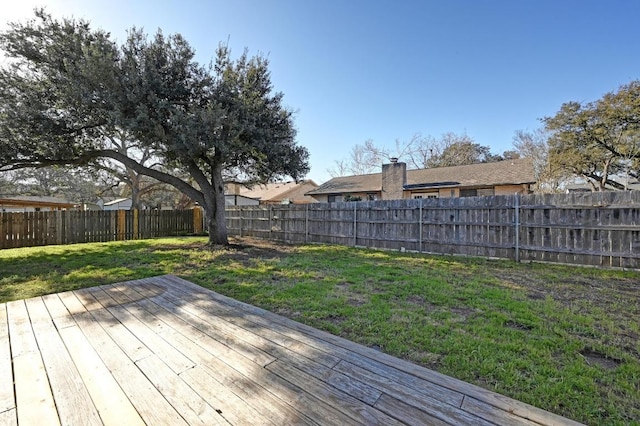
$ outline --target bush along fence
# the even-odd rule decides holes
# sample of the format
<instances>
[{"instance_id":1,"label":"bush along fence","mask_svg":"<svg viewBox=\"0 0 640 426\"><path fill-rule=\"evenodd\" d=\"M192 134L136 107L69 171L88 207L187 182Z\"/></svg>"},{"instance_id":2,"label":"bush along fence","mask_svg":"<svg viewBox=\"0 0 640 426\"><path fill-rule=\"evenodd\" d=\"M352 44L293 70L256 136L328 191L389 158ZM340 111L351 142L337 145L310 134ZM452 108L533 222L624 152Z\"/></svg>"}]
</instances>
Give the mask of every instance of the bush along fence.
<instances>
[{"instance_id":1,"label":"bush along fence","mask_svg":"<svg viewBox=\"0 0 640 426\"><path fill-rule=\"evenodd\" d=\"M101 242L181 235L202 233L202 212L199 208L192 210L127 210L105 211L78 211L70 210L64 211L0 213L0 249L58 244L67 244L89 242Z\"/></svg>"},{"instance_id":2,"label":"bush along fence","mask_svg":"<svg viewBox=\"0 0 640 426\"><path fill-rule=\"evenodd\" d=\"M290 242L323 243L446 254L455 254L530 261L539 261L639 269L640 263L640 191L557 194L552 195L500 196L359 202L349 202L324 204L227 207L227 224L230 235L256 237Z\"/></svg>"}]
</instances>

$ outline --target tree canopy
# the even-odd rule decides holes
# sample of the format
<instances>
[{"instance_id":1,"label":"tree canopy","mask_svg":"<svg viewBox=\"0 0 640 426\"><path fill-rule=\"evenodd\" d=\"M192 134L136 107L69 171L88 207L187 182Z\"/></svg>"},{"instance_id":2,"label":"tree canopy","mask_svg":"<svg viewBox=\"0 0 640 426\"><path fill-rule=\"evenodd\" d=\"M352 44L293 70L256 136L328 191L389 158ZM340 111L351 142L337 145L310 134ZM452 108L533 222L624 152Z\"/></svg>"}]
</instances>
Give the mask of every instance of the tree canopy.
<instances>
[{"instance_id":1,"label":"tree canopy","mask_svg":"<svg viewBox=\"0 0 640 426\"><path fill-rule=\"evenodd\" d=\"M0 46L11 60L0 71L0 171L58 165L91 166L116 161L134 172L173 186L204 208L211 244L227 244L227 234L224 219L224 180L232 178L253 182L263 182L280 176L303 177L308 171L308 150L296 143L292 111L283 106L283 94L273 90L267 59L261 56L250 57L246 51L235 60L226 46L221 45L212 64L204 67L194 60L195 52L181 35L164 36L160 31L150 38L139 29L132 29L123 45L118 45L106 31L92 29L87 21L68 19L57 20L39 9L33 19L25 23L13 23L0 37ZM128 152L147 152L158 160L150 165ZM114 142L123 132L127 134L129 151L123 151Z\"/></svg>"},{"instance_id":2,"label":"tree canopy","mask_svg":"<svg viewBox=\"0 0 640 426\"><path fill-rule=\"evenodd\" d=\"M634 81L620 87L618 91L605 94L601 99L588 103L572 102L564 103L555 116L543 119L546 129L550 134L549 141L549 162L551 167L566 174L582 177L592 185L593 190L603 190L607 187L618 189L626 189L625 179L614 179L615 176L639 178L640 168L640 81Z\"/></svg>"}]
</instances>

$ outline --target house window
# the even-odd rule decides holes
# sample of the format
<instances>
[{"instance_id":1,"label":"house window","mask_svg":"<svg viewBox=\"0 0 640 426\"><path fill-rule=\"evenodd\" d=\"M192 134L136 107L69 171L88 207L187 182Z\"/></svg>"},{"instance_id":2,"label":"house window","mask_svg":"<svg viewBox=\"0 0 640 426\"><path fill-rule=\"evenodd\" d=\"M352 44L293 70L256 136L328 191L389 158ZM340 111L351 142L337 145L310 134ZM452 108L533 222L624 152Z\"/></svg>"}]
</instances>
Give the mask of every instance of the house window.
<instances>
[{"instance_id":1,"label":"house window","mask_svg":"<svg viewBox=\"0 0 640 426\"><path fill-rule=\"evenodd\" d=\"M375 193L368 193L367 196L367 200L369 201L373 201L377 200L377 194Z\"/></svg>"},{"instance_id":2,"label":"house window","mask_svg":"<svg viewBox=\"0 0 640 426\"><path fill-rule=\"evenodd\" d=\"M438 198L438 194L436 193L424 193L422 194L414 194L413 197L412 195L413 199L436 199Z\"/></svg>"},{"instance_id":3,"label":"house window","mask_svg":"<svg viewBox=\"0 0 640 426\"><path fill-rule=\"evenodd\" d=\"M474 197L478 195L477 193L477 189L473 188L475 189L460 189L460 197Z\"/></svg>"},{"instance_id":4,"label":"house window","mask_svg":"<svg viewBox=\"0 0 640 426\"><path fill-rule=\"evenodd\" d=\"M478 196L491 196L495 195L495 193L494 188L480 188L482 189L478 189L477 192Z\"/></svg>"},{"instance_id":5,"label":"house window","mask_svg":"<svg viewBox=\"0 0 640 426\"><path fill-rule=\"evenodd\" d=\"M331 195L328 195L328 203L332 203L341 201L341 199L340 195L336 195L335 194Z\"/></svg>"}]
</instances>

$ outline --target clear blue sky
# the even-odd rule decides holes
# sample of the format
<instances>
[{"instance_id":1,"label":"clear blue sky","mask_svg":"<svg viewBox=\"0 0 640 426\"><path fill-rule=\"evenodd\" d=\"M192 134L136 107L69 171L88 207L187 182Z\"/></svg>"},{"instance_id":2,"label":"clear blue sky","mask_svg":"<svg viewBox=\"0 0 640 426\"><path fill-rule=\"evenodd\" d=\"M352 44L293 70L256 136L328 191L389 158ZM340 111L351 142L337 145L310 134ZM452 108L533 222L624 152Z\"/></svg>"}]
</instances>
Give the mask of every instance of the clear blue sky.
<instances>
[{"instance_id":1,"label":"clear blue sky","mask_svg":"<svg viewBox=\"0 0 640 426\"><path fill-rule=\"evenodd\" d=\"M136 25L154 33L160 27L166 34L180 32L191 42L201 62L209 62L218 43L228 41L235 54L240 54L246 46L251 54L260 52L269 55L274 86L285 94L285 103L297 112L298 141L311 151L311 178L320 183L330 178L327 172L335 160L347 157L351 147L368 139L392 147L396 139L407 140L417 133L436 136L449 131L467 134L496 153L510 149L514 131L539 128L539 118L555 114L564 101L591 101L640 76L640 1L634 0L483 0L404 1L400 0L195 0L171 1L153 0L0 0L0 23L29 16L34 5L45 5L52 15L83 17L123 41L126 29Z\"/></svg>"}]
</instances>

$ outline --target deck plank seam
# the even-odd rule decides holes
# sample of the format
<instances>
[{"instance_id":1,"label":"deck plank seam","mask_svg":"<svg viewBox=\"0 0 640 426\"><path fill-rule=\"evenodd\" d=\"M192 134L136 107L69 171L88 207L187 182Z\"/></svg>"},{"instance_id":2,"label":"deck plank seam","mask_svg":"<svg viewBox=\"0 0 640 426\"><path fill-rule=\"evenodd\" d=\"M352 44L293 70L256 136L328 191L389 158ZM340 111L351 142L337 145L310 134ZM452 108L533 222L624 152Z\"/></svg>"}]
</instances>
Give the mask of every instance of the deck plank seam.
<instances>
[{"instance_id":1,"label":"deck plank seam","mask_svg":"<svg viewBox=\"0 0 640 426\"><path fill-rule=\"evenodd\" d=\"M330 369L335 367L342 359L324 350L314 349L324 354L322 360L316 358L312 358L290 348L285 344L282 343L281 339L290 340L292 344L302 344L306 346L312 347L301 341L290 337L278 330L266 330L266 335L259 334L252 330L250 324L260 327L265 327L261 322L252 320L243 316L242 321L235 318L226 318L223 320L248 333L257 336L257 338L262 339L272 345L278 350L287 352L291 351L311 362L316 362ZM201 304L199 299L194 297L190 297L190 294L183 291L174 290L167 291L167 293L180 296L182 299L190 301L197 306ZM199 312L193 312L196 314L200 313L205 314L211 310L206 308L220 310L233 314L234 312L225 307L217 306L225 304L219 302L215 306L208 304L203 307L197 308ZM326 357L336 358L328 364ZM278 336L274 337L270 336L272 333Z\"/></svg>"},{"instance_id":2,"label":"deck plank seam","mask_svg":"<svg viewBox=\"0 0 640 426\"><path fill-rule=\"evenodd\" d=\"M144 319L140 317L126 307L132 303L130 298L128 302L121 302L115 299L112 294L105 291L100 292L105 295L102 297L107 297L117 305L112 305L108 303L111 306L106 306L101 300L96 297L97 303L101 304L114 318L118 323L123 325L132 335L137 336L137 333L123 322L122 310L126 311L133 318L140 323L140 327L144 327L153 336L160 337L161 341L168 345L187 360L190 362L185 364L181 367L176 366L178 365L169 366L177 374L183 371L187 371L195 366L195 363L185 354L165 339L162 335L158 333L146 323ZM149 347L149 343L138 339L142 344L146 346L152 354L156 352L155 350ZM123 350L126 350L118 342L114 340L117 345ZM115 288L112 284L109 288ZM137 360L131 360L135 363ZM96 292L101 291L96 289ZM112 327L116 325L115 323Z\"/></svg>"},{"instance_id":3,"label":"deck plank seam","mask_svg":"<svg viewBox=\"0 0 640 426\"><path fill-rule=\"evenodd\" d=\"M145 374L112 337L102 323L94 318L94 312L100 309L87 310L82 299L73 291L72 293L85 309L83 312L73 314L74 318L78 325L78 327L88 344L93 348L101 362L111 373L117 385L131 405L145 423L149 424L149 413L145 414L137 405L136 400L141 395L135 395L128 386L123 386L124 383L116 377L116 370L113 369L113 365L100 350L100 346L106 344L116 348L122 353L116 356L123 354L128 359L129 359L136 370L145 377L147 384L157 391L155 385L149 381ZM87 334L88 330L85 323L86 314L93 318L90 325L94 327L98 327L103 330L106 336L106 343L100 343L95 339L100 339L96 336L91 336ZM174 412L182 419L182 414L173 409ZM166 401L164 395L162 395L163 400ZM171 404L168 405L173 408Z\"/></svg>"},{"instance_id":4,"label":"deck plank seam","mask_svg":"<svg viewBox=\"0 0 640 426\"><path fill-rule=\"evenodd\" d=\"M13 360L13 350L11 342L11 329L9 326L9 315L8 310L6 310L7 326L7 340L9 352L9 358L11 377L12 381L13 397L13 407L9 407L9 409L4 411L10 411L12 408L16 410L16 420L17 418L17 399L15 379L15 366Z\"/></svg>"},{"instance_id":5,"label":"deck plank seam","mask_svg":"<svg viewBox=\"0 0 640 426\"><path fill-rule=\"evenodd\" d=\"M265 368L268 370L270 370L269 366L273 365L274 362L279 360L276 358L264 367ZM281 378L281 379L286 381L290 383L289 381L284 378ZM293 407L294 409L296 408L294 407ZM311 396L313 396L312 394Z\"/></svg>"},{"instance_id":6,"label":"deck plank seam","mask_svg":"<svg viewBox=\"0 0 640 426\"><path fill-rule=\"evenodd\" d=\"M164 322L167 326L169 328L173 330L172 332L180 334L180 330L175 329L172 324L167 322L166 319L154 312L146 308L148 307L142 306L141 302L143 299L141 299L133 303L132 302L132 306L136 306L140 309L144 310L152 315L160 321ZM233 390L230 391L239 399L244 400L244 396L241 394ZM212 374L216 373L215 371L211 371L206 365L197 364L197 367L204 368ZM296 415L300 416L303 414L294 409L296 407L290 407L299 414ZM266 391L269 391L257 383L254 385L258 386ZM144 298L145 302L149 302L154 303L148 298ZM182 379L184 382L184 374L180 373ZM166 331L163 331L163 335L167 333ZM224 385L221 381L220 384ZM194 341L193 344L197 344ZM220 362L224 362L222 359ZM281 403L287 403L282 401ZM182 335L186 338L187 336ZM195 360L193 361L198 363ZM213 379L216 380L218 379Z\"/></svg>"},{"instance_id":7,"label":"deck plank seam","mask_svg":"<svg viewBox=\"0 0 640 426\"><path fill-rule=\"evenodd\" d=\"M218 337L224 338L224 340L232 340L237 337L223 330L218 330L219 336L212 335L211 330L212 324L209 323L207 319L198 314L203 312L193 312L193 309L189 310L183 306L178 306L169 298L164 295L157 297L172 305L172 309L171 313L175 315L186 315L194 319L198 323L189 323L206 335L211 338L226 346L231 350L235 352L239 352ZM264 353L269 359L264 361L268 364L272 362L274 357L258 348L259 351Z\"/></svg>"},{"instance_id":8,"label":"deck plank seam","mask_svg":"<svg viewBox=\"0 0 640 426\"><path fill-rule=\"evenodd\" d=\"M301 412L296 409L296 407L290 405L284 400L283 400L276 395L271 393L269 390L259 383L256 382L255 385L262 389L274 398L281 404L284 404L289 407L289 409L294 411L301 420L304 419L304 422L308 424L315 423ZM243 373L236 370L231 364L226 368L231 368L243 377L248 377ZM208 365L198 365L204 368L212 374L215 374L216 372L209 369ZM162 306L156 304L152 301L147 299L146 302L148 303L152 303L159 308L164 310ZM222 359L218 358L219 362L226 363L226 361ZM242 395L234 392L237 396L242 398ZM192 343L200 347L197 343L192 341ZM180 333L180 330L173 329L178 333ZM206 351L206 349L201 347L201 350ZM251 362L248 359L247 362ZM168 325L171 327L171 324ZM181 321L185 321L181 319Z\"/></svg>"}]
</instances>

